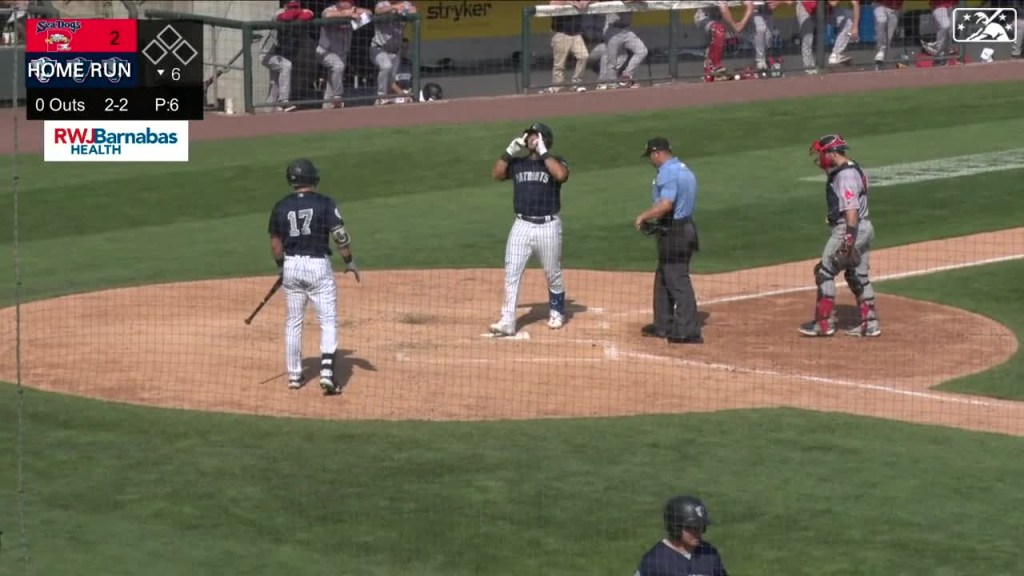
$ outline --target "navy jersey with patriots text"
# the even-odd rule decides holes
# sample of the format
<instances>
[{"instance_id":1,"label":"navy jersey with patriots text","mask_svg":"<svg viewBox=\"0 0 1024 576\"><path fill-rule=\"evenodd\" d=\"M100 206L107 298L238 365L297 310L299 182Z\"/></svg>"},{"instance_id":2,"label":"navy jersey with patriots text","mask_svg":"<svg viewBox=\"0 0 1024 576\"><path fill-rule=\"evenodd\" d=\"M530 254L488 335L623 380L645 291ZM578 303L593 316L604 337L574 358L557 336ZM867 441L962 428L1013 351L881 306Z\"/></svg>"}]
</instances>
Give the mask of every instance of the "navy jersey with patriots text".
<instances>
[{"instance_id":1,"label":"navy jersey with patriots text","mask_svg":"<svg viewBox=\"0 0 1024 576\"><path fill-rule=\"evenodd\" d=\"M716 548L709 543L702 541L692 553L687 553L683 550L671 546L664 539L656 544L644 555L634 576L729 576L724 564Z\"/></svg>"},{"instance_id":2,"label":"navy jersey with patriots text","mask_svg":"<svg viewBox=\"0 0 1024 576\"><path fill-rule=\"evenodd\" d=\"M516 214L535 217L550 216L558 214L561 208L560 197L561 185L550 173L545 165L544 160L527 157L519 157L511 160L506 171L506 176L513 182L514 210ZM553 156L560 162L567 167L566 161L560 157Z\"/></svg>"},{"instance_id":3,"label":"navy jersey with patriots text","mask_svg":"<svg viewBox=\"0 0 1024 576\"><path fill-rule=\"evenodd\" d=\"M329 244L332 230L345 225L335 202L332 198L315 192L291 193L276 203L271 214L268 227L269 234L281 237L285 255L291 256L329 257L332 253Z\"/></svg>"}]
</instances>

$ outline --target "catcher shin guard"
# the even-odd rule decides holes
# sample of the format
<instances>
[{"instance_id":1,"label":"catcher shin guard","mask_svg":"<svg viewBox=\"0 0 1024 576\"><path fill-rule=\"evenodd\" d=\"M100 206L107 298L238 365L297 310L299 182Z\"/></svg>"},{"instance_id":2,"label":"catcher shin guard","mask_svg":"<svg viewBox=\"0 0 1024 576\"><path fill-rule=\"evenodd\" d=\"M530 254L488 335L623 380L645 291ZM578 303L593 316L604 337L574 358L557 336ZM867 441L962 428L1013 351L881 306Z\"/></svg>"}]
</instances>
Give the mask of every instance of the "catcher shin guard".
<instances>
[{"instance_id":1,"label":"catcher shin guard","mask_svg":"<svg viewBox=\"0 0 1024 576\"><path fill-rule=\"evenodd\" d=\"M813 321L802 325L798 331L807 336L832 336L835 332L833 317L835 301L835 291L834 272L824 266L819 262L814 269L817 288L817 296Z\"/></svg>"},{"instance_id":2,"label":"catcher shin guard","mask_svg":"<svg viewBox=\"0 0 1024 576\"><path fill-rule=\"evenodd\" d=\"M711 23L708 27L710 38L709 44L707 50L707 63L714 71L723 68L723 63L726 35L726 30L724 25L719 20Z\"/></svg>"}]
</instances>

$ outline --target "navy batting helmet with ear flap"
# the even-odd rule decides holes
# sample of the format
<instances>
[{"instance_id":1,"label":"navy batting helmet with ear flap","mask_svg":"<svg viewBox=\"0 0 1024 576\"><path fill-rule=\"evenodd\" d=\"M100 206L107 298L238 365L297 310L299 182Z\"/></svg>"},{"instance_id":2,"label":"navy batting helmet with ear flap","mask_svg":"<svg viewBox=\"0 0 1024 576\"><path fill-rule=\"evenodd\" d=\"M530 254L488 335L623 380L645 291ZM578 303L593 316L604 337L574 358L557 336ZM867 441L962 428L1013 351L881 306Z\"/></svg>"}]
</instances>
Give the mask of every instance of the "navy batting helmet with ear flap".
<instances>
[{"instance_id":1,"label":"navy batting helmet with ear flap","mask_svg":"<svg viewBox=\"0 0 1024 576\"><path fill-rule=\"evenodd\" d=\"M678 538L684 528L698 528L703 530L712 523L704 503L698 498L686 495L671 498L666 504L664 511L664 519L666 531L671 538Z\"/></svg>"},{"instance_id":2,"label":"navy batting helmet with ear flap","mask_svg":"<svg viewBox=\"0 0 1024 576\"><path fill-rule=\"evenodd\" d=\"M540 135L547 148L553 148L554 137L552 129L548 125L538 122L531 125L526 131L528 133L536 133Z\"/></svg>"},{"instance_id":3,"label":"navy batting helmet with ear flap","mask_svg":"<svg viewBox=\"0 0 1024 576\"><path fill-rule=\"evenodd\" d=\"M290 185L294 187L301 186L314 186L318 184L320 179L316 166L309 160L304 158L300 158L289 164L286 171L286 178Z\"/></svg>"}]
</instances>

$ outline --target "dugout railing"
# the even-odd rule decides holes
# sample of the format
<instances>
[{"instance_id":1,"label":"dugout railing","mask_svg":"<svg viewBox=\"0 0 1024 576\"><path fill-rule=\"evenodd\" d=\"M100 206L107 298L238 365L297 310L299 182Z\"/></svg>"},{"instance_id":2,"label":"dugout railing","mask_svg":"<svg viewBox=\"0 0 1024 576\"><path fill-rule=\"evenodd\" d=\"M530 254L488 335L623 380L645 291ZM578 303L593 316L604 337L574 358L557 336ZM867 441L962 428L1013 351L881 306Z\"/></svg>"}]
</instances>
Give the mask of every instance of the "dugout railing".
<instances>
[{"instance_id":1,"label":"dugout railing","mask_svg":"<svg viewBox=\"0 0 1024 576\"><path fill-rule=\"evenodd\" d=\"M231 46L227 51L207 55L208 70L204 86L207 91L207 110L253 113L285 108L309 108L330 107L336 101L324 98L325 85L329 80L331 71L316 52L321 26L352 26L353 18L315 18L310 20L289 22L269 21L242 21L204 15L156 9L143 9L144 16L151 19L178 19L198 21L206 28L208 37L222 38L225 34L235 36L227 41L211 42L215 46L222 43ZM374 16L369 24L352 31L352 43L346 56L343 77L344 87L340 100L344 107L372 105L382 99L396 104L412 99L421 89L420 44L421 40L421 21L417 14ZM383 99L377 91L376 79L378 71L370 56L370 44L374 23L386 22L393 19L401 19L405 24L405 40L398 64L397 82L404 88L404 92L388 92ZM266 57L283 36L288 35L296 44L297 54L288 54L291 66L291 94L286 101L271 98L276 80L273 72L266 64ZM221 88L221 78L229 72L240 78L241 106L232 106L230 93L239 92Z\"/></svg>"}]
</instances>

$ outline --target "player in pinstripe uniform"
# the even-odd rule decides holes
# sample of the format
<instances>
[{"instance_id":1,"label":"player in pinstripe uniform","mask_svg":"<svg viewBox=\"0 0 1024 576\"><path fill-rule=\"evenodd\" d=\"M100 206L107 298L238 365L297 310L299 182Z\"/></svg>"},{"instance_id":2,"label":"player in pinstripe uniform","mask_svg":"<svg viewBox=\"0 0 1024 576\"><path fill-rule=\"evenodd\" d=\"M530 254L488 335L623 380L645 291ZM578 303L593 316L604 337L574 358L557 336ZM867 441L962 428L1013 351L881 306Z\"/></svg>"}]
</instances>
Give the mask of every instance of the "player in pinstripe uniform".
<instances>
[{"instance_id":1,"label":"player in pinstripe uniform","mask_svg":"<svg viewBox=\"0 0 1024 576\"><path fill-rule=\"evenodd\" d=\"M336 298L337 291L330 259L332 252L328 244L333 239L346 265L344 273L352 272L358 283L360 275L353 259L349 237L339 210L333 198L317 192L320 178L316 166L308 159L297 159L287 167L286 177L294 192L276 202L271 214L268 227L272 254L282 274L282 287L285 291L287 311L286 330L286 364L290 389L300 389L303 383L301 362L303 321L306 305L311 299L316 309L320 326L320 346L321 356L320 385L326 395L340 391L334 376L334 358L337 346Z\"/></svg>"},{"instance_id":2,"label":"player in pinstripe uniform","mask_svg":"<svg viewBox=\"0 0 1024 576\"><path fill-rule=\"evenodd\" d=\"M515 314L521 280L529 259L534 253L538 256L547 280L549 295L549 328L554 329L562 328L565 322L565 291L562 272L562 231L560 194L562 185L569 179L569 167L564 159L549 152L554 142L553 131L545 123L535 123L510 143L505 152L495 163L492 170L492 177L499 181L513 180L513 205L516 218L507 240L505 259L505 281L504 300L499 321L489 327L494 337L514 336L517 330ZM528 156L514 156L524 150L528 151Z\"/></svg>"}]
</instances>

